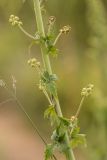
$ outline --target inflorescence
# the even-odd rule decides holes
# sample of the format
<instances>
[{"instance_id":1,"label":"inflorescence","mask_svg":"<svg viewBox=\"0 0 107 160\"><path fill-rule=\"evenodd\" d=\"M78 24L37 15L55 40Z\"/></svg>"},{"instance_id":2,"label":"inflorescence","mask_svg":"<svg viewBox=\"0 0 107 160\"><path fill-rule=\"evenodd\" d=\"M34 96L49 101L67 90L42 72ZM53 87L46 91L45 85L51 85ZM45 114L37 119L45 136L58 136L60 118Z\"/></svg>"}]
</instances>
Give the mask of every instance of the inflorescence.
<instances>
[{"instance_id":1,"label":"inflorescence","mask_svg":"<svg viewBox=\"0 0 107 160\"><path fill-rule=\"evenodd\" d=\"M36 67L40 68L40 64L39 60L38 62L36 58L32 58L28 60L28 64L32 67Z\"/></svg>"},{"instance_id":2,"label":"inflorescence","mask_svg":"<svg viewBox=\"0 0 107 160\"><path fill-rule=\"evenodd\" d=\"M14 15L10 15L9 21L12 25L13 26L19 25L23 25L22 21L20 21L20 18Z\"/></svg>"},{"instance_id":3,"label":"inflorescence","mask_svg":"<svg viewBox=\"0 0 107 160\"><path fill-rule=\"evenodd\" d=\"M51 25L52 24L56 21L56 17L54 16L50 16L48 20L48 25Z\"/></svg>"},{"instance_id":4,"label":"inflorescence","mask_svg":"<svg viewBox=\"0 0 107 160\"><path fill-rule=\"evenodd\" d=\"M90 95L91 95L92 91L93 91L94 85L93 84L89 84L88 86L82 89L81 95L86 97Z\"/></svg>"},{"instance_id":5,"label":"inflorescence","mask_svg":"<svg viewBox=\"0 0 107 160\"><path fill-rule=\"evenodd\" d=\"M61 30L60 28L60 33L68 34L71 30L71 28L68 24L67 26L64 26Z\"/></svg>"}]
</instances>

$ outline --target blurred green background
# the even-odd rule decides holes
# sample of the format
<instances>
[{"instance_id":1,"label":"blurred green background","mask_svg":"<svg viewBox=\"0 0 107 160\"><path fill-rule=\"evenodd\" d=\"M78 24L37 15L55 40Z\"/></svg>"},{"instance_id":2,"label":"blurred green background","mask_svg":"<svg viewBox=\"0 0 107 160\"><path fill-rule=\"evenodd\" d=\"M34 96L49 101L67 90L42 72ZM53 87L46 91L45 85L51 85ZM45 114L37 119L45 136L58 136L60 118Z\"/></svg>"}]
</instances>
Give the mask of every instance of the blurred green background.
<instances>
[{"instance_id":1,"label":"blurred green background","mask_svg":"<svg viewBox=\"0 0 107 160\"><path fill-rule=\"evenodd\" d=\"M63 35L60 39L57 45L60 51L58 58L51 58L52 65L53 71L59 76L58 85L59 95L63 113L68 118L72 116L76 111L81 98L80 93L82 88L89 83L93 83L95 86L94 91L92 96L88 98L85 102L79 118L80 118L81 133L86 133L87 137L87 141L88 147L84 149L82 147L75 150L75 153L78 160L82 159L83 160L107 160L107 0L67 0L69 1L61 0L47 0L45 5L46 9L46 13L42 16L45 22L45 26L47 26L48 18L49 16L54 15L56 18L55 34L57 35L60 28L65 25L69 24L72 28L71 32L68 36ZM43 119L43 113L46 108L48 104L43 94L39 91L37 86L38 82L38 77L34 70L28 67L27 63L28 57L28 48L32 41L27 37L16 27L12 27L8 22L10 14L13 14L19 16L23 22L23 26L30 34L35 34L36 30L36 26L33 7L32 1L26 0L16 0L18 1L10 0L0 0L0 79L4 79L10 88L12 88L12 81L11 76L14 75L17 80L17 95L18 97L32 117L42 134L49 140L51 129L48 121ZM31 49L31 53L32 57L37 57L41 62L41 57L40 50L38 46L34 45ZM10 96L2 89L0 89L0 101L3 101Z\"/></svg>"}]
</instances>

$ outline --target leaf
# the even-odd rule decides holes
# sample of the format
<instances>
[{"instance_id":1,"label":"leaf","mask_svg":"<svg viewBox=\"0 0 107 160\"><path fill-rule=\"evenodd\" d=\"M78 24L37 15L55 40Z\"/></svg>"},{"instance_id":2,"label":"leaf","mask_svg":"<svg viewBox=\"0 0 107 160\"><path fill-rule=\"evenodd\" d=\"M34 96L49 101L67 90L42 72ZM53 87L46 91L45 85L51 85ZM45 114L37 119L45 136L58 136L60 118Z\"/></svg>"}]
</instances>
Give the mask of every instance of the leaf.
<instances>
[{"instance_id":1,"label":"leaf","mask_svg":"<svg viewBox=\"0 0 107 160\"><path fill-rule=\"evenodd\" d=\"M47 53L55 57L56 56L57 56L59 51L53 44L53 35L52 34L50 35L45 36L47 37L42 37L42 38L41 42L44 43L46 43L47 49Z\"/></svg>"},{"instance_id":2,"label":"leaf","mask_svg":"<svg viewBox=\"0 0 107 160\"><path fill-rule=\"evenodd\" d=\"M44 82L44 83L48 83L56 81L58 79L56 74L49 74L48 71L44 71L42 77L41 77Z\"/></svg>"},{"instance_id":3,"label":"leaf","mask_svg":"<svg viewBox=\"0 0 107 160\"><path fill-rule=\"evenodd\" d=\"M72 138L76 137L77 133L78 135L80 131L80 127L76 126L73 130L71 134L71 138Z\"/></svg>"},{"instance_id":4,"label":"leaf","mask_svg":"<svg viewBox=\"0 0 107 160\"><path fill-rule=\"evenodd\" d=\"M74 148L80 146L78 145L83 145L84 147L88 146L86 144L86 136L83 134L77 134L76 137L71 140L71 147Z\"/></svg>"},{"instance_id":5,"label":"leaf","mask_svg":"<svg viewBox=\"0 0 107 160\"><path fill-rule=\"evenodd\" d=\"M58 50L55 46L51 45L48 47L48 53L52 55L53 56L57 56L58 54Z\"/></svg>"},{"instance_id":6,"label":"leaf","mask_svg":"<svg viewBox=\"0 0 107 160\"><path fill-rule=\"evenodd\" d=\"M49 82L51 83L46 84L46 87L50 93L51 94L56 97L57 97L57 93L56 84L53 82Z\"/></svg>"},{"instance_id":7,"label":"leaf","mask_svg":"<svg viewBox=\"0 0 107 160\"><path fill-rule=\"evenodd\" d=\"M51 105L48 107L49 108L45 110L44 115L45 118L49 118L51 115L52 114L55 112L54 107L55 106Z\"/></svg>"},{"instance_id":8,"label":"leaf","mask_svg":"<svg viewBox=\"0 0 107 160\"><path fill-rule=\"evenodd\" d=\"M49 73L46 71L44 71L42 76L41 77L42 81L45 83L49 83L50 79Z\"/></svg>"},{"instance_id":9,"label":"leaf","mask_svg":"<svg viewBox=\"0 0 107 160\"><path fill-rule=\"evenodd\" d=\"M51 76L50 74L50 79L51 81L55 81L59 79L58 78L56 74L52 74Z\"/></svg>"},{"instance_id":10,"label":"leaf","mask_svg":"<svg viewBox=\"0 0 107 160\"><path fill-rule=\"evenodd\" d=\"M45 160L49 160L53 157L54 145L50 144L49 143L46 147L45 154Z\"/></svg>"},{"instance_id":11,"label":"leaf","mask_svg":"<svg viewBox=\"0 0 107 160\"><path fill-rule=\"evenodd\" d=\"M57 90L55 81L57 80L57 76L55 74L51 74L51 75L46 71L44 71L42 76L41 77L42 82L44 83L47 89L50 93L51 94L54 96L57 96Z\"/></svg>"},{"instance_id":12,"label":"leaf","mask_svg":"<svg viewBox=\"0 0 107 160\"><path fill-rule=\"evenodd\" d=\"M53 132L52 136L51 137L52 140L55 145L55 149L59 150L59 152L65 153L66 151L67 149L68 151L68 147L66 143L65 142L65 137L66 133L65 130L63 130L59 125Z\"/></svg>"},{"instance_id":13,"label":"leaf","mask_svg":"<svg viewBox=\"0 0 107 160\"><path fill-rule=\"evenodd\" d=\"M58 117L55 111L55 110L54 106L49 106L48 109L46 109L44 113L44 117L50 119L51 123L52 127L53 125L58 123Z\"/></svg>"},{"instance_id":14,"label":"leaf","mask_svg":"<svg viewBox=\"0 0 107 160\"><path fill-rule=\"evenodd\" d=\"M65 126L66 127L72 126L71 125L71 121L68 119L63 117L59 117L61 124Z\"/></svg>"},{"instance_id":15,"label":"leaf","mask_svg":"<svg viewBox=\"0 0 107 160\"><path fill-rule=\"evenodd\" d=\"M52 135L51 138L52 140L58 143L60 143L64 141L65 133L58 132L57 130L58 129L54 130Z\"/></svg>"}]
</instances>

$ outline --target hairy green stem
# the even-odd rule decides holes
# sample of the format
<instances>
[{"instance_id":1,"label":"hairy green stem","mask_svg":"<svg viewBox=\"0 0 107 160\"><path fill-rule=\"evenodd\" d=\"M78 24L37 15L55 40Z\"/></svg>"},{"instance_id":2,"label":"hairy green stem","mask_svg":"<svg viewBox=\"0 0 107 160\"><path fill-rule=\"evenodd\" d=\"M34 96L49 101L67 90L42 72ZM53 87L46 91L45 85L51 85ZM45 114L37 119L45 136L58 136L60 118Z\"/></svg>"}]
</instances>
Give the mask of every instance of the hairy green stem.
<instances>
[{"instance_id":1,"label":"hairy green stem","mask_svg":"<svg viewBox=\"0 0 107 160\"><path fill-rule=\"evenodd\" d=\"M43 24L41 10L40 5L40 1L38 0L33 0L34 4L34 8L36 19L37 24L37 28L39 33L42 37L45 37L45 33ZM41 49L44 65L45 69L51 74L52 74L52 71L50 63L49 56L47 55L47 51L45 45L43 44L41 45Z\"/></svg>"},{"instance_id":2,"label":"hairy green stem","mask_svg":"<svg viewBox=\"0 0 107 160\"><path fill-rule=\"evenodd\" d=\"M45 33L44 28L42 17L40 5L40 1L38 0L33 0L34 4L34 8L36 19L37 24L37 28L39 33L42 37L45 37ZM47 55L47 50L45 44L42 44L41 46L42 56L44 64L45 70L46 70L50 73L48 74L52 74L52 71L50 61L48 53ZM72 149L70 147L70 143L68 134L66 131L65 142L67 144L68 148L66 155L67 160L75 160L75 159ZM56 109L58 116L59 116L63 117L59 101L58 97L54 97L54 99L56 103Z\"/></svg>"}]
</instances>

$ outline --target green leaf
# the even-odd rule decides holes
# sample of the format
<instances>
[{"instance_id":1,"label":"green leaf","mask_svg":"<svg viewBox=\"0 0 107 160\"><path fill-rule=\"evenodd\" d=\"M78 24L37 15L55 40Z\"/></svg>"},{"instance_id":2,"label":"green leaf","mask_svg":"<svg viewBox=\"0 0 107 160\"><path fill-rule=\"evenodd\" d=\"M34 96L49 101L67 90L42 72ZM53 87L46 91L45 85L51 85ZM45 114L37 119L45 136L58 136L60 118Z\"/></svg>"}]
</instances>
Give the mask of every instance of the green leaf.
<instances>
[{"instance_id":1,"label":"green leaf","mask_svg":"<svg viewBox=\"0 0 107 160\"><path fill-rule=\"evenodd\" d=\"M76 137L72 139L71 142L71 147L74 148L80 146L78 145L83 145L84 147L88 146L86 144L86 136L83 134L78 134L75 136Z\"/></svg>"},{"instance_id":2,"label":"green leaf","mask_svg":"<svg viewBox=\"0 0 107 160\"><path fill-rule=\"evenodd\" d=\"M44 114L44 118L49 118L52 114L53 116L54 111L55 113L54 107L55 106L51 105L48 107L49 108L45 110Z\"/></svg>"},{"instance_id":3,"label":"green leaf","mask_svg":"<svg viewBox=\"0 0 107 160\"><path fill-rule=\"evenodd\" d=\"M42 76L41 77L42 81L45 83L49 83L50 81L50 76L48 72L46 71L44 71Z\"/></svg>"},{"instance_id":4,"label":"green leaf","mask_svg":"<svg viewBox=\"0 0 107 160\"><path fill-rule=\"evenodd\" d=\"M55 74L51 74L51 75L46 71L44 71L42 76L41 77L42 82L45 84L46 88L49 92L51 94L54 96L57 96L57 89L55 81L57 80L57 76Z\"/></svg>"},{"instance_id":5,"label":"green leaf","mask_svg":"<svg viewBox=\"0 0 107 160\"><path fill-rule=\"evenodd\" d=\"M55 81L59 79L58 78L56 74L52 74L51 76L50 74L50 79L51 81Z\"/></svg>"},{"instance_id":6,"label":"green leaf","mask_svg":"<svg viewBox=\"0 0 107 160\"><path fill-rule=\"evenodd\" d=\"M48 83L56 81L58 79L56 75L57 74L50 74L46 71L44 71L42 77L41 77L44 82L44 83Z\"/></svg>"},{"instance_id":7,"label":"green leaf","mask_svg":"<svg viewBox=\"0 0 107 160\"><path fill-rule=\"evenodd\" d=\"M45 160L49 160L53 157L54 145L50 144L49 143L46 147L45 154Z\"/></svg>"},{"instance_id":8,"label":"green leaf","mask_svg":"<svg viewBox=\"0 0 107 160\"><path fill-rule=\"evenodd\" d=\"M80 127L76 126L73 130L71 134L71 138L74 138L78 133L79 135L80 129Z\"/></svg>"},{"instance_id":9,"label":"green leaf","mask_svg":"<svg viewBox=\"0 0 107 160\"><path fill-rule=\"evenodd\" d=\"M58 54L58 50L55 46L51 45L49 46L48 47L48 53L52 55L53 56L57 56Z\"/></svg>"},{"instance_id":10,"label":"green leaf","mask_svg":"<svg viewBox=\"0 0 107 160\"><path fill-rule=\"evenodd\" d=\"M59 152L65 153L68 149L68 147L66 143L65 144L65 140L66 130L62 130L64 129L60 127L62 126L58 126L53 132L52 136L51 137L52 140L55 145L55 149L59 150Z\"/></svg>"},{"instance_id":11,"label":"green leaf","mask_svg":"<svg viewBox=\"0 0 107 160\"><path fill-rule=\"evenodd\" d=\"M57 97L57 93L56 84L53 82L49 82L51 83L47 83L46 86L47 89L50 93L51 94L56 97Z\"/></svg>"},{"instance_id":12,"label":"green leaf","mask_svg":"<svg viewBox=\"0 0 107 160\"><path fill-rule=\"evenodd\" d=\"M65 133L64 132L60 132L56 129L57 130L54 130L52 135L51 138L52 140L58 143L60 143L64 141Z\"/></svg>"},{"instance_id":13,"label":"green leaf","mask_svg":"<svg viewBox=\"0 0 107 160\"><path fill-rule=\"evenodd\" d=\"M59 117L61 124L65 126L66 127L68 127L72 125L71 121L68 119L63 117Z\"/></svg>"},{"instance_id":14,"label":"green leaf","mask_svg":"<svg viewBox=\"0 0 107 160\"><path fill-rule=\"evenodd\" d=\"M50 119L51 123L51 125L57 124L58 122L58 117L55 111L55 110L54 106L49 106L48 109L46 109L44 113L44 117Z\"/></svg>"}]
</instances>

